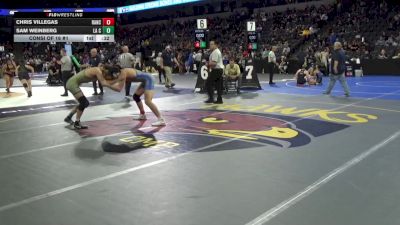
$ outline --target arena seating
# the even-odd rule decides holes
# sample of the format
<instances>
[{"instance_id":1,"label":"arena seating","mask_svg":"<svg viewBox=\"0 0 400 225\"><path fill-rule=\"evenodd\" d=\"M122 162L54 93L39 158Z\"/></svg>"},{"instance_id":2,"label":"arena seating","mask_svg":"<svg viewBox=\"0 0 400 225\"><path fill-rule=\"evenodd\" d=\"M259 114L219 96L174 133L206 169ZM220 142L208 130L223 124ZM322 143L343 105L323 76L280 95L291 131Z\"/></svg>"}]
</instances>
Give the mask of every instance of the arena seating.
<instances>
[{"instance_id":1,"label":"arena seating","mask_svg":"<svg viewBox=\"0 0 400 225\"><path fill-rule=\"evenodd\" d=\"M381 49L386 49L389 59L399 54L400 33L396 29L400 27L400 6L393 7L385 3L379 4L372 1L369 5L362 1L350 2L339 9L337 5L326 5L322 4L296 9L289 7L285 10L273 11L260 2L255 5L247 5L248 8L232 9L228 12L210 14L206 15L209 21L209 27L213 27L209 34L209 38L215 38L220 40L223 53L226 58L233 56L240 60L247 55L246 43L247 39L244 28L246 20L255 20L257 25L259 48L256 53L256 57L262 58L263 53L273 45L278 47L277 57L285 56L290 60L296 60L301 62L305 59L315 60L315 53L322 51L326 46L330 46L333 40L338 40L342 42L350 58L376 59ZM193 32L196 20L190 17L171 20L136 24L132 27L128 26L119 27L116 33L118 42L114 44L78 44L74 46L78 58L83 62L87 59L90 48L97 47L105 61L112 61L118 54L119 46L128 45L132 52L144 52L148 58L153 52L160 52L166 44L172 44L182 65L193 50ZM16 44L12 45L8 43L6 52L1 53L1 60L4 60L8 52L22 52L24 58L36 64L37 68L41 70L42 64L58 57L58 53L62 45L50 45L46 43L24 44ZM276 4L290 3L290 1L281 1Z\"/></svg>"}]
</instances>

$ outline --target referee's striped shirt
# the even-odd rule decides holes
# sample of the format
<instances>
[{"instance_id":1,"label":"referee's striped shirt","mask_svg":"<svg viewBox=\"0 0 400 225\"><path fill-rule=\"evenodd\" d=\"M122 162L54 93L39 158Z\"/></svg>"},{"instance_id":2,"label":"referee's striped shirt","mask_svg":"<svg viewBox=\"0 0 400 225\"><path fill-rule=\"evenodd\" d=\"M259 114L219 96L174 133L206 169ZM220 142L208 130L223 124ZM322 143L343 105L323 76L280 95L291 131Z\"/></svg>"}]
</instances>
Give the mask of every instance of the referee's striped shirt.
<instances>
[{"instance_id":1,"label":"referee's striped shirt","mask_svg":"<svg viewBox=\"0 0 400 225\"><path fill-rule=\"evenodd\" d=\"M130 53L122 53L119 57L119 62L121 67L124 68L132 68L133 66L134 61L135 63L135 57Z\"/></svg>"}]
</instances>

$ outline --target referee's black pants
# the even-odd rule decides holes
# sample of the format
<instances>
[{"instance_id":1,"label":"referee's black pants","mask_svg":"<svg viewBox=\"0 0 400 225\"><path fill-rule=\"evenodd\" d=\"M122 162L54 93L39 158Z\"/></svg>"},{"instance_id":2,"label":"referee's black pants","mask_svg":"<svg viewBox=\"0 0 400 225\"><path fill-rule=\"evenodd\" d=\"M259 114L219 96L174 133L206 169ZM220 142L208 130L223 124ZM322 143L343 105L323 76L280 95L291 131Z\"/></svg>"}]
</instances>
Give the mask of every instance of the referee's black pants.
<instances>
[{"instance_id":1,"label":"referee's black pants","mask_svg":"<svg viewBox=\"0 0 400 225\"><path fill-rule=\"evenodd\" d=\"M197 72L201 70L200 66L201 68L201 61L196 61L196 70L197 68L196 73L199 73Z\"/></svg>"},{"instance_id":2,"label":"referee's black pants","mask_svg":"<svg viewBox=\"0 0 400 225\"><path fill-rule=\"evenodd\" d=\"M125 92L126 92L125 96L129 96L130 94L130 90L132 82L130 81L126 81L125 84Z\"/></svg>"},{"instance_id":3,"label":"referee's black pants","mask_svg":"<svg viewBox=\"0 0 400 225\"><path fill-rule=\"evenodd\" d=\"M66 85L69 79L73 76L72 71L62 71L61 74L62 79L64 88L64 95L68 95L68 91L66 87Z\"/></svg>"},{"instance_id":4,"label":"referee's black pants","mask_svg":"<svg viewBox=\"0 0 400 225\"><path fill-rule=\"evenodd\" d=\"M268 63L269 73L269 84L272 84L273 83L274 69L275 64L273 63Z\"/></svg>"},{"instance_id":5,"label":"referee's black pants","mask_svg":"<svg viewBox=\"0 0 400 225\"><path fill-rule=\"evenodd\" d=\"M126 80L125 81L125 96L128 97L130 96L130 92L132 81ZM130 67L125 67L128 68ZM137 69L136 67L135 69Z\"/></svg>"},{"instance_id":6,"label":"referee's black pants","mask_svg":"<svg viewBox=\"0 0 400 225\"><path fill-rule=\"evenodd\" d=\"M94 90L94 93L97 94L98 93L97 90L97 82L100 90L100 93L103 93L103 87L100 81L97 80L92 82Z\"/></svg>"},{"instance_id":7,"label":"referee's black pants","mask_svg":"<svg viewBox=\"0 0 400 225\"><path fill-rule=\"evenodd\" d=\"M218 69L212 69L210 72L208 77L206 81L206 86L210 101L214 99L214 88L218 89L217 90L218 99L222 99L223 81L223 69L222 69L216 68Z\"/></svg>"}]
</instances>

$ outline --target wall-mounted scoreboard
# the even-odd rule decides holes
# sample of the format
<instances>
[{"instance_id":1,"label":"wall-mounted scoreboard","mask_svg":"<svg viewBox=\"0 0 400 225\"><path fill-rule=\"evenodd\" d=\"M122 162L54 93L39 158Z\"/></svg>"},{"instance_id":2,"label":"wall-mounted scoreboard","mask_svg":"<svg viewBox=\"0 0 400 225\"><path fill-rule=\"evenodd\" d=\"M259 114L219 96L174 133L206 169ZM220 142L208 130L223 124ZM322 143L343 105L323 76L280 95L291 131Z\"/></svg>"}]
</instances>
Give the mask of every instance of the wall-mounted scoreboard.
<instances>
[{"instance_id":1,"label":"wall-mounted scoreboard","mask_svg":"<svg viewBox=\"0 0 400 225\"><path fill-rule=\"evenodd\" d=\"M197 49L203 49L207 48L207 44L208 40L207 35L208 31L207 30L208 28L207 23L207 19L197 19L197 25L195 31L195 38L194 47Z\"/></svg>"},{"instance_id":2,"label":"wall-mounted scoreboard","mask_svg":"<svg viewBox=\"0 0 400 225\"><path fill-rule=\"evenodd\" d=\"M256 25L255 21L248 21L247 24L247 34L248 40L247 40L248 45L248 49L251 50L257 50L258 46L257 45L257 36Z\"/></svg>"}]
</instances>

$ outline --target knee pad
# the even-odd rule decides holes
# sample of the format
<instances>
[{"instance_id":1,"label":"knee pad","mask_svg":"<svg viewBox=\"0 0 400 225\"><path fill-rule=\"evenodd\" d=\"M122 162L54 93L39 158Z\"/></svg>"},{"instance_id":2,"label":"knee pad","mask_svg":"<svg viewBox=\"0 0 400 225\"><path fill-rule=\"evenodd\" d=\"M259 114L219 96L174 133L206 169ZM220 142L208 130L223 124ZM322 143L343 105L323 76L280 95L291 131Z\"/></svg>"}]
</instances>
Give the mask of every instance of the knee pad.
<instances>
[{"instance_id":1,"label":"knee pad","mask_svg":"<svg viewBox=\"0 0 400 225\"><path fill-rule=\"evenodd\" d=\"M23 85L24 88L27 88L28 86L27 82L26 84L25 82Z\"/></svg>"},{"instance_id":2,"label":"knee pad","mask_svg":"<svg viewBox=\"0 0 400 225\"><path fill-rule=\"evenodd\" d=\"M88 107L89 106L89 102L85 96L81 96L78 100L79 103L78 108L79 110L84 111L84 109Z\"/></svg>"},{"instance_id":3,"label":"knee pad","mask_svg":"<svg viewBox=\"0 0 400 225\"><path fill-rule=\"evenodd\" d=\"M141 100L140 96L135 93L133 96L133 100L138 103L139 102L141 102Z\"/></svg>"}]
</instances>

